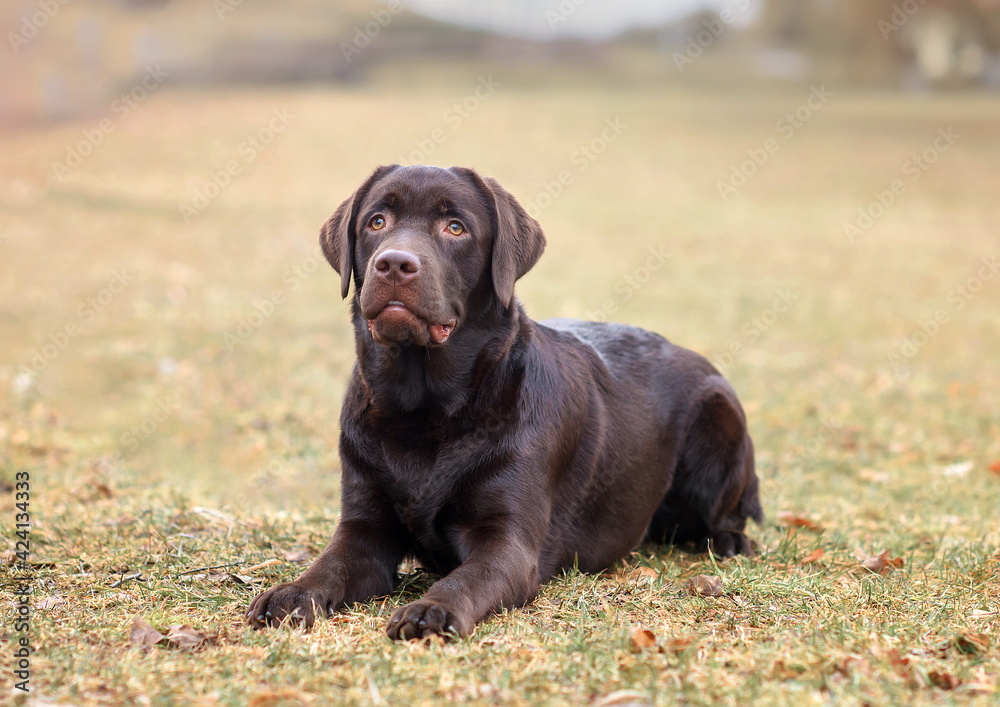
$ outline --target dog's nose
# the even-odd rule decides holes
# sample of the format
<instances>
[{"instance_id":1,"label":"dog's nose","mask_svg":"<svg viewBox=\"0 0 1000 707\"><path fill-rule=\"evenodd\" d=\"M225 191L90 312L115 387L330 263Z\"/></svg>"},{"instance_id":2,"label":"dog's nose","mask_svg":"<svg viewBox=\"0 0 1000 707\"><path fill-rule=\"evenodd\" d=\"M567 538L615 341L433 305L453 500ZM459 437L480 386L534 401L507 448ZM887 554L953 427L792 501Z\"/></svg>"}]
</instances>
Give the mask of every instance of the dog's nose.
<instances>
[{"instance_id":1,"label":"dog's nose","mask_svg":"<svg viewBox=\"0 0 1000 707\"><path fill-rule=\"evenodd\" d=\"M420 268L419 258L414 254L406 251L391 249L382 252L378 257L375 263L375 269L378 276L386 280L401 284L413 279L418 275Z\"/></svg>"}]
</instances>

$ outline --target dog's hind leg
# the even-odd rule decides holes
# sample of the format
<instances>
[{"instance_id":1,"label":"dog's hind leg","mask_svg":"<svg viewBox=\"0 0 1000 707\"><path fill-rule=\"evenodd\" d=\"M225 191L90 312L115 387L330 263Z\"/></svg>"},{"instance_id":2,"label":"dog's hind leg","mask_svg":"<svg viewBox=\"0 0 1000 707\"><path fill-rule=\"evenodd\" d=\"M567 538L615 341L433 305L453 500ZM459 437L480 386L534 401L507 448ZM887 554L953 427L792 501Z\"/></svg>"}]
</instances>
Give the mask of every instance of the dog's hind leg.
<instances>
[{"instance_id":1,"label":"dog's hind leg","mask_svg":"<svg viewBox=\"0 0 1000 707\"><path fill-rule=\"evenodd\" d=\"M655 542L693 542L717 555L726 557L738 554L753 554L750 542L744 533L747 517L760 522L763 516L758 496L758 482L754 469L754 453L742 410L732 389L721 377L713 376L702 393L682 448L672 482L650 525L648 538Z\"/></svg>"}]
</instances>

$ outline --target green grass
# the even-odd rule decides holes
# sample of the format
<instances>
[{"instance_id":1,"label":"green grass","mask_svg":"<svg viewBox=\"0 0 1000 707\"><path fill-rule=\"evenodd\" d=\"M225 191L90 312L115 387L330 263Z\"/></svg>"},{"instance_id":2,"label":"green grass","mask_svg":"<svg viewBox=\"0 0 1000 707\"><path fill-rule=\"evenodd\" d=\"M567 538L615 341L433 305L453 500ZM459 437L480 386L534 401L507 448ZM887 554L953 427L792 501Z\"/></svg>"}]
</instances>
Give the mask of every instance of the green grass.
<instances>
[{"instance_id":1,"label":"green grass","mask_svg":"<svg viewBox=\"0 0 1000 707\"><path fill-rule=\"evenodd\" d=\"M155 94L135 112L66 180L54 179L51 166L91 123L42 128L7 138L0 161L0 478L11 485L18 470L30 472L34 587L32 695L71 704L423 704L449 700L480 704L579 704L628 697L656 704L995 704L1000 697L1000 528L1000 420L1000 276L956 307L948 295L998 253L997 98L959 95L912 97L838 93L787 141L775 129L776 120L808 98L809 89L718 94L663 87L538 87L494 74L503 85L453 131L442 114L476 88L476 73L415 89L385 75L366 88ZM390 643L383 627L393 608L419 595L433 579L409 566L403 591L345 611L311 631L250 631L240 623L244 606L259 589L294 577L323 547L338 517L337 417L354 350L338 279L317 252L318 226L374 166L410 152L438 127L448 132L426 161L475 166L528 203L565 169L573 180L540 216L550 247L517 291L533 317L586 316L613 300L613 319L651 328L716 359L735 344L743 347L726 371L749 411L767 520L750 531L761 554L722 563L667 547L644 547L604 576L569 573L546 584L532 606L484 622L470 639L445 645ZM850 244L842 228L949 125L962 136L863 237ZM127 635L136 615L160 629L188 623L212 638L200 651L131 647ZM240 161L241 173L196 217L184 222L177 207L230 160ZM770 136L782 148L728 201L716 185ZM17 376L33 351L73 321L81 330L38 375ZM940 308L949 318L899 371L887 356ZM249 162L238 147L284 106L295 118ZM616 116L627 126L583 171L573 155ZM135 278L86 322L76 312L124 266ZM283 300L236 346L225 339L275 290ZM722 597L692 596L685 583L698 573L722 577ZM4 600L0 666L10 676L13 603ZM903 566L878 576L860 565L885 550ZM646 282L633 288L651 248L671 253ZM656 646L634 653L629 632L641 626L655 633ZM14 550L12 492L0 524L5 549ZM781 290L796 298L786 312L767 314ZM797 516L816 523L816 531L788 525ZM4 587L19 576L5 563Z\"/></svg>"}]
</instances>

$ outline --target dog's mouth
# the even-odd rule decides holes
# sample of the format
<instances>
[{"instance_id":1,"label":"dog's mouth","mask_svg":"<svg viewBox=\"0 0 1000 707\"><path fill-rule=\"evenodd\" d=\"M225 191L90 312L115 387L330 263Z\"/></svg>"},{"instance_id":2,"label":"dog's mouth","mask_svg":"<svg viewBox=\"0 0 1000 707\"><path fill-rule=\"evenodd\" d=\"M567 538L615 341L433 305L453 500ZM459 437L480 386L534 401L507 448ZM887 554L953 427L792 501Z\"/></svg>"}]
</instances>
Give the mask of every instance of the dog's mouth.
<instances>
[{"instance_id":1,"label":"dog's mouth","mask_svg":"<svg viewBox=\"0 0 1000 707\"><path fill-rule=\"evenodd\" d=\"M444 323L432 323L419 316L400 301L394 300L388 302L375 318L367 320L368 329L377 342L398 342L409 341L418 345L434 344L439 345L447 341L454 331L457 322L453 318Z\"/></svg>"}]
</instances>

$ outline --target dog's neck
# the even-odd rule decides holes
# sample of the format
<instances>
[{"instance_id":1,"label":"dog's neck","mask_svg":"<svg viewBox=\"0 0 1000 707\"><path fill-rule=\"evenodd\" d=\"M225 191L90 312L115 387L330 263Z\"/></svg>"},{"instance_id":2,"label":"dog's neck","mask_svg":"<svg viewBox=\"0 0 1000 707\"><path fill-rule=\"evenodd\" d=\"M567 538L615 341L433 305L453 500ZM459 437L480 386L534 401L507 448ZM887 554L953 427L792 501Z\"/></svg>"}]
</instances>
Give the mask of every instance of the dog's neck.
<instances>
[{"instance_id":1,"label":"dog's neck","mask_svg":"<svg viewBox=\"0 0 1000 707\"><path fill-rule=\"evenodd\" d=\"M449 417L459 412L481 388L484 381L498 373L509 359L519 340L530 335L532 323L515 298L510 307L481 313L462 322L445 345L428 347L405 344L381 344L374 341L356 299L353 308L353 324L355 329L358 371L365 384L370 404L386 415L411 413L419 411Z\"/></svg>"}]
</instances>

